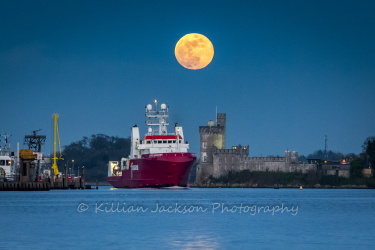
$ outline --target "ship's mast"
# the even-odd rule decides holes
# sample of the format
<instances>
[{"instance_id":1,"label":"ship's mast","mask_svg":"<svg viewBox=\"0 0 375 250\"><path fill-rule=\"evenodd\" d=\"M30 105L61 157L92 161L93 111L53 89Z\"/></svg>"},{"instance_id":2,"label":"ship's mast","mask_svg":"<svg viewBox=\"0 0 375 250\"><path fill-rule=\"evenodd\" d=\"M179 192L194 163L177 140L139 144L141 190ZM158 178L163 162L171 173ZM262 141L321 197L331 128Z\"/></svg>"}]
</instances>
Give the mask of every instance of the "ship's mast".
<instances>
[{"instance_id":1,"label":"ship's mast","mask_svg":"<svg viewBox=\"0 0 375 250\"><path fill-rule=\"evenodd\" d=\"M5 133L6 134L0 135L0 136L4 137L4 153L7 153L7 148L8 150L9 156L10 154L10 143L8 143L8 138L12 135L9 135ZM0 152L1 150L1 145L0 147ZM8 149L7 147L8 145Z\"/></svg>"},{"instance_id":2,"label":"ship's mast","mask_svg":"<svg viewBox=\"0 0 375 250\"><path fill-rule=\"evenodd\" d=\"M146 123L148 126L148 135L152 135L155 130L151 127L153 126L157 126L159 130L154 132L159 135L166 135L167 133L167 125L169 125L168 121L167 123L167 118L169 117L168 106L167 108L166 104L161 104L160 108L162 109L158 110L158 101L156 100L154 101L155 109L156 110L152 110L153 108L151 104L146 105L146 114L145 114L148 119Z\"/></svg>"}]
</instances>

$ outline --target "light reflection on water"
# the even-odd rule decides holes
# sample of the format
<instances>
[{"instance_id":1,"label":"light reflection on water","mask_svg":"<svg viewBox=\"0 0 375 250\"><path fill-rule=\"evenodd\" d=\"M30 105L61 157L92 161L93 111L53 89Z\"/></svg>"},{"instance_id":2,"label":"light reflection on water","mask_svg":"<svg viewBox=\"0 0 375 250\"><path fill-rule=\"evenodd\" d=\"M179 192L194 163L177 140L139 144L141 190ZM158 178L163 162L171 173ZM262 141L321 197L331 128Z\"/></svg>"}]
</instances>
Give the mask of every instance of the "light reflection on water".
<instances>
[{"instance_id":1,"label":"light reflection on water","mask_svg":"<svg viewBox=\"0 0 375 250\"><path fill-rule=\"evenodd\" d=\"M123 248L138 249L142 248L193 249L264 248L327 248L371 248L375 231L373 224L375 220L375 190L365 190L259 189L117 189L100 186L99 190L58 190L46 192L0 192L1 247L10 249L21 248L76 248L78 243L85 248L99 248L114 249ZM280 205L281 204L298 206L298 213L294 216L290 213L266 213L262 212L254 214L225 211L221 214L220 209L213 211L213 204L222 204L228 208L241 205L255 205L259 207ZM144 212L110 211L112 203L127 206L141 206L148 209ZM181 213L172 210L177 204L183 206L202 206L206 211ZM152 213L156 206L167 208L171 206L170 210ZM64 240L58 243L53 240L40 241L44 238ZM108 212L103 208L108 206ZM82 211L78 211L81 204ZM95 210L99 205L99 211Z\"/></svg>"},{"instance_id":2,"label":"light reflection on water","mask_svg":"<svg viewBox=\"0 0 375 250\"><path fill-rule=\"evenodd\" d=\"M196 235L194 231L189 234L183 233L183 237L179 236L171 237L169 240L169 247L173 248L174 249L182 249L186 250L195 249L216 249L220 248L219 241L216 237L207 235Z\"/></svg>"}]
</instances>

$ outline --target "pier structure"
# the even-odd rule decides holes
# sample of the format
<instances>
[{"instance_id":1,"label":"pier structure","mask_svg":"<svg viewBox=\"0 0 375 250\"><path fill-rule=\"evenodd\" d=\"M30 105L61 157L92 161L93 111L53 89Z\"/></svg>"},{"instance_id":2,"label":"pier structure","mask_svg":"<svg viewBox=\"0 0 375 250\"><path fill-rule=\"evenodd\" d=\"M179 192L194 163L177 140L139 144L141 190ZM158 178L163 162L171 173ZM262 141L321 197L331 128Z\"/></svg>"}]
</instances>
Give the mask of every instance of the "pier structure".
<instances>
[{"instance_id":1,"label":"pier structure","mask_svg":"<svg viewBox=\"0 0 375 250\"><path fill-rule=\"evenodd\" d=\"M61 156L61 151L59 134L57 121L58 117L58 114L53 114L54 124L54 149L52 169L46 170L50 174L41 174L41 160L43 160L41 148L46 139L46 136L36 134L39 130L33 131L33 135L26 135L24 143L28 145L29 149L17 150L17 160L17 164L16 171L14 171L10 174L6 175L0 172L0 191L47 191L53 189L91 189L91 185L85 185L85 174L84 167L82 167L81 176L75 177L68 175L67 167L64 174L58 171L57 162L59 159L63 159ZM14 168L14 157L12 158L8 157L5 165L7 166L11 164ZM58 143L60 156L57 157L56 145L58 140ZM7 134L6 143L9 136ZM10 155L10 145L8 154ZM5 162L3 159L0 163Z\"/></svg>"}]
</instances>

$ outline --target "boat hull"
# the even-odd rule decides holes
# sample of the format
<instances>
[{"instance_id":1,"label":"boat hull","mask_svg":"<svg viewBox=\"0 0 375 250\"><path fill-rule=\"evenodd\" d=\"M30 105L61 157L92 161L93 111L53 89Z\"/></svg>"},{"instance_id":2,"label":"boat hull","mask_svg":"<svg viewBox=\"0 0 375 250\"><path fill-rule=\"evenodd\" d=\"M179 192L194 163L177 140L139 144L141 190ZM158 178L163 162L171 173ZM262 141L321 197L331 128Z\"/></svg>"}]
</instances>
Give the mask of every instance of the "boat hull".
<instances>
[{"instance_id":1,"label":"boat hull","mask_svg":"<svg viewBox=\"0 0 375 250\"><path fill-rule=\"evenodd\" d=\"M188 183L188 180L191 168L196 158L195 154L191 153L160 153L158 154L145 154L139 159L131 159L129 163L129 169L122 171L122 176L111 176L107 177L107 181L115 188L134 188L157 187L164 187L177 186L186 187Z\"/></svg>"}]
</instances>

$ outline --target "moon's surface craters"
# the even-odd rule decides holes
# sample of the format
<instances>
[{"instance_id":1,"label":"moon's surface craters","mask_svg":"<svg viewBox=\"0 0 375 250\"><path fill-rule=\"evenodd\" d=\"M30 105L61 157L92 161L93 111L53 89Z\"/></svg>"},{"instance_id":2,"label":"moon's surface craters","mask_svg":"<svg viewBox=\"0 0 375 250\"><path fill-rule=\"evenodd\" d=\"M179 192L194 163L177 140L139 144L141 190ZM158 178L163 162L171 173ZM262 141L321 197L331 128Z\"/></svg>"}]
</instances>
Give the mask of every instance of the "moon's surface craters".
<instances>
[{"instance_id":1,"label":"moon's surface craters","mask_svg":"<svg viewBox=\"0 0 375 250\"><path fill-rule=\"evenodd\" d=\"M186 68L191 69L200 69L206 67L212 60L214 52L212 43L205 36L198 34L188 34L181 38L176 45L175 52L176 57L179 63Z\"/></svg>"}]
</instances>

